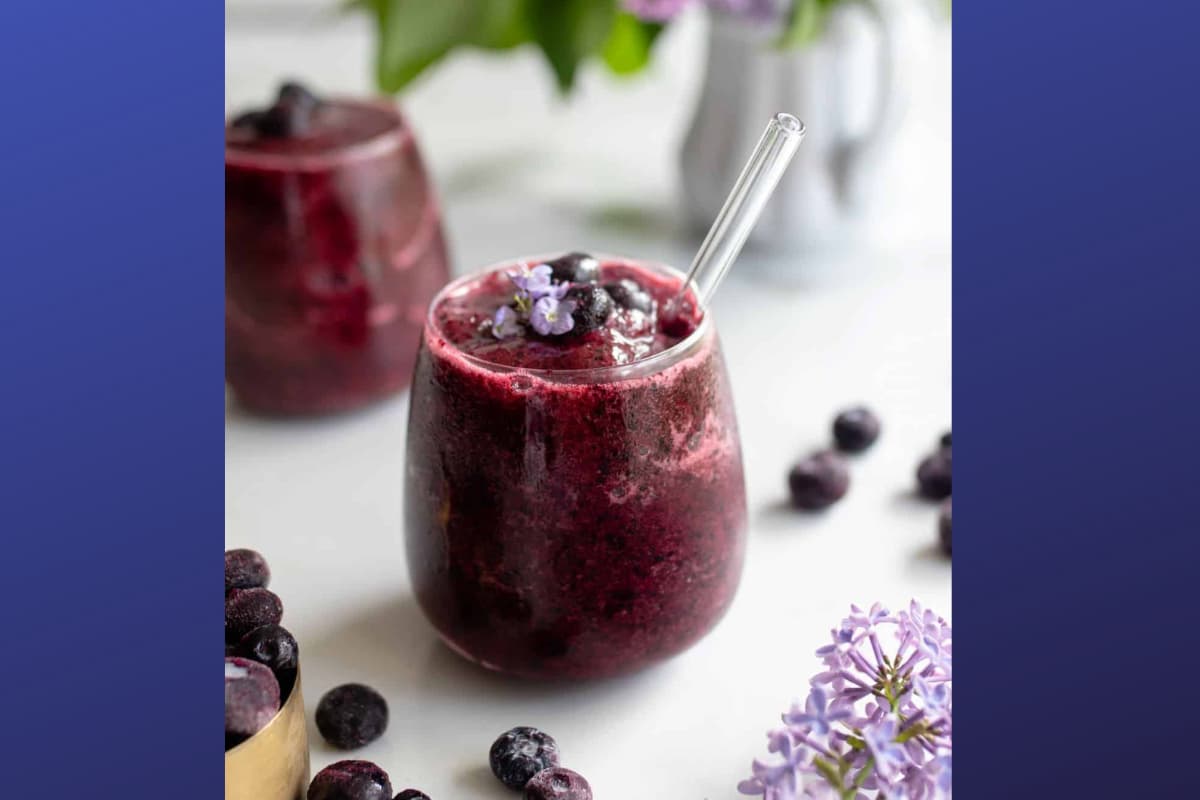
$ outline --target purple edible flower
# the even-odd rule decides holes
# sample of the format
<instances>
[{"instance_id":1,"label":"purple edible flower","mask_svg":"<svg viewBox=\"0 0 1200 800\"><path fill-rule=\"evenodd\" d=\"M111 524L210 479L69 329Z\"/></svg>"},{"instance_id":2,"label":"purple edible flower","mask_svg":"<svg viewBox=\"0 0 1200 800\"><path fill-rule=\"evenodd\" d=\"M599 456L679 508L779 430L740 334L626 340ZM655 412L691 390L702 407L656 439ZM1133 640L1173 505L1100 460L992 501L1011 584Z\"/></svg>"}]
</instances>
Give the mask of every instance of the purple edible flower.
<instances>
[{"instance_id":1,"label":"purple edible flower","mask_svg":"<svg viewBox=\"0 0 1200 800\"><path fill-rule=\"evenodd\" d=\"M560 300L552 296L543 296L535 302L530 317L531 324L536 331L543 335L560 335L570 331L574 326L574 320L572 316L575 305L574 300Z\"/></svg>"},{"instance_id":2,"label":"purple edible flower","mask_svg":"<svg viewBox=\"0 0 1200 800\"><path fill-rule=\"evenodd\" d=\"M501 306L494 314L492 328L492 334L499 339L507 338L519 334L521 329L518 314L511 306Z\"/></svg>"},{"instance_id":3,"label":"purple edible flower","mask_svg":"<svg viewBox=\"0 0 1200 800\"><path fill-rule=\"evenodd\" d=\"M525 297L536 300L548 293L551 288L551 280L552 270L550 266L545 264L540 264L531 268L526 263L522 262L517 271L507 273L512 282Z\"/></svg>"},{"instance_id":4,"label":"purple edible flower","mask_svg":"<svg viewBox=\"0 0 1200 800\"><path fill-rule=\"evenodd\" d=\"M835 800L865 800L869 797L890 800L941 800L951 798L952 718L952 629L944 619L914 601L907 609L894 615L878 603L866 610L852 605L850 614L830 633L830 643L816 651L826 668L810 680L812 687L803 709L795 705L782 716L789 728L769 734L768 750L782 757L752 763L752 777L738 785L740 793L763 796L765 800L794 800L820 798ZM884 635L889 627L895 635Z\"/></svg>"}]
</instances>

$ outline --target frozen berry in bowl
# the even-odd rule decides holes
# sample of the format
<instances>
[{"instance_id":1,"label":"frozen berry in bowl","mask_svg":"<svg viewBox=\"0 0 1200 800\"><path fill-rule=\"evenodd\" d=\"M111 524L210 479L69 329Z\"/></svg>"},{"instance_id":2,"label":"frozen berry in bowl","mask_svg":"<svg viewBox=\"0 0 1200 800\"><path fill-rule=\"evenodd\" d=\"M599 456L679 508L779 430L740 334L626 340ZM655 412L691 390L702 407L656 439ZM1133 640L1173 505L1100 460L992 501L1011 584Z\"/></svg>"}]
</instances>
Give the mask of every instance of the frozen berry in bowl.
<instances>
[{"instance_id":1,"label":"frozen berry in bowl","mask_svg":"<svg viewBox=\"0 0 1200 800\"><path fill-rule=\"evenodd\" d=\"M653 307L653 298L638 283L631 279L624 278L617 281L604 284L603 288L617 305L621 308L640 311L649 314Z\"/></svg>"},{"instance_id":2,"label":"frozen berry in bowl","mask_svg":"<svg viewBox=\"0 0 1200 800\"><path fill-rule=\"evenodd\" d=\"M225 632L227 641L237 641L255 629L264 625L277 624L281 621L283 612L282 603L275 594L264 588L251 588L249 589L234 589L227 596L225 602Z\"/></svg>"},{"instance_id":3,"label":"frozen berry in bowl","mask_svg":"<svg viewBox=\"0 0 1200 800\"><path fill-rule=\"evenodd\" d=\"M280 684L281 697L286 698L294 684L298 661L298 645L291 633L278 624L269 624L254 629L240 639L236 647L238 655L262 664L272 670Z\"/></svg>"},{"instance_id":4,"label":"frozen berry in bowl","mask_svg":"<svg viewBox=\"0 0 1200 800\"><path fill-rule=\"evenodd\" d=\"M268 586L271 574L266 561L262 555L256 551L248 549L234 549L225 551L224 557L225 571L225 590L227 594L233 589L264 588Z\"/></svg>"},{"instance_id":5,"label":"frozen berry in bowl","mask_svg":"<svg viewBox=\"0 0 1200 800\"><path fill-rule=\"evenodd\" d=\"M938 525L940 546L942 550L947 556L951 556L952 546L951 520L952 514L952 499L947 498L940 509Z\"/></svg>"},{"instance_id":6,"label":"frozen berry in bowl","mask_svg":"<svg viewBox=\"0 0 1200 800\"><path fill-rule=\"evenodd\" d=\"M584 334L602 327L614 311L614 302L604 289L595 284L584 284L570 288L566 295L566 299L575 303L572 315L574 322L572 331L577 334Z\"/></svg>"},{"instance_id":7,"label":"frozen berry in bowl","mask_svg":"<svg viewBox=\"0 0 1200 800\"><path fill-rule=\"evenodd\" d=\"M850 477L844 461L836 452L824 450L805 458L794 465L788 476L788 480L792 503L795 507L806 510L817 510L826 508L842 498L848 490Z\"/></svg>"},{"instance_id":8,"label":"frozen berry in bowl","mask_svg":"<svg viewBox=\"0 0 1200 800\"><path fill-rule=\"evenodd\" d=\"M556 282L585 283L594 282L599 279L600 269L600 262L592 256L581 252L572 252L547 262L552 271L552 280Z\"/></svg>"},{"instance_id":9,"label":"frozen berry in bowl","mask_svg":"<svg viewBox=\"0 0 1200 800\"><path fill-rule=\"evenodd\" d=\"M836 416L833 425L833 435L838 448L842 451L856 453L866 450L878 439L881 428L880 420L871 410L863 406L857 406L843 411Z\"/></svg>"},{"instance_id":10,"label":"frozen berry in bowl","mask_svg":"<svg viewBox=\"0 0 1200 800\"><path fill-rule=\"evenodd\" d=\"M360 760L343 760L332 764L323 769L312 779L307 794L307 800L392 800L392 788L388 774L381 768L372 762Z\"/></svg>"},{"instance_id":11,"label":"frozen berry in bowl","mask_svg":"<svg viewBox=\"0 0 1200 800\"><path fill-rule=\"evenodd\" d=\"M952 456L950 448L943 448L922 460L918 467L917 474L918 489L921 495L931 500L940 500L950 496L952 492Z\"/></svg>"},{"instance_id":12,"label":"frozen berry in bowl","mask_svg":"<svg viewBox=\"0 0 1200 800\"><path fill-rule=\"evenodd\" d=\"M546 769L557 766L559 762L558 745L552 737L534 727L520 726L511 729L497 738L491 747L489 755L489 763L493 773L505 786L515 790L522 790L533 776Z\"/></svg>"},{"instance_id":13,"label":"frozen berry in bowl","mask_svg":"<svg viewBox=\"0 0 1200 800\"><path fill-rule=\"evenodd\" d=\"M395 796L394 800L431 800L428 795L418 790L409 788L402 791Z\"/></svg>"},{"instance_id":14,"label":"frozen berry in bowl","mask_svg":"<svg viewBox=\"0 0 1200 800\"><path fill-rule=\"evenodd\" d=\"M532 777L525 787L523 800L592 800L592 790L587 780L572 770L560 767L554 767L543 770Z\"/></svg>"},{"instance_id":15,"label":"frozen berry in bowl","mask_svg":"<svg viewBox=\"0 0 1200 800\"><path fill-rule=\"evenodd\" d=\"M315 714L317 728L326 741L339 749L352 749L361 747L379 738L387 729L389 713L386 701L376 690L362 684L351 683L336 687L327 692L319 701Z\"/></svg>"},{"instance_id":16,"label":"frozen berry in bowl","mask_svg":"<svg viewBox=\"0 0 1200 800\"><path fill-rule=\"evenodd\" d=\"M225 662L225 726L226 748L231 747L252 736L268 724L278 711L280 706L279 686L272 672L264 666L253 661L236 657L226 657Z\"/></svg>"}]
</instances>

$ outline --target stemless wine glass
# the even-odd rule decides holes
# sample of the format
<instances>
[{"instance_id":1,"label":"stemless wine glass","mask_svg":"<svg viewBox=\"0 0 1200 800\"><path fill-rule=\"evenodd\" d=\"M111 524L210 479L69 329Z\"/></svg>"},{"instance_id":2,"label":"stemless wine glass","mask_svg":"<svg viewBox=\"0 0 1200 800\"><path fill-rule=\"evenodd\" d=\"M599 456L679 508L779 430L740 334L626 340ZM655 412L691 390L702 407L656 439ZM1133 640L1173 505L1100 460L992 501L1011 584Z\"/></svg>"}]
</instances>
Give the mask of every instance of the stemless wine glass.
<instances>
[{"instance_id":1,"label":"stemless wine glass","mask_svg":"<svg viewBox=\"0 0 1200 800\"><path fill-rule=\"evenodd\" d=\"M405 388L410 377L426 304L449 277L438 204L419 155L413 133L393 104L384 102L332 99L320 101L302 133L262 136L251 127L231 123L226 130L226 379L239 403L256 412L281 415L322 413L351 409Z\"/></svg>"},{"instance_id":2,"label":"stemless wine glass","mask_svg":"<svg viewBox=\"0 0 1200 800\"><path fill-rule=\"evenodd\" d=\"M740 578L745 544L746 510L742 460L730 387L716 331L706 315L692 333L663 351L627 365L558 370L501 366L462 351L441 331L436 312L443 299L467 292L497 266L448 285L431 303L416 364L408 429L405 516L409 571L420 606L452 650L490 669L532 678L590 678L629 672L681 652L705 635L729 608ZM665 266L625 259L620 263L680 285L683 275Z\"/></svg>"}]
</instances>

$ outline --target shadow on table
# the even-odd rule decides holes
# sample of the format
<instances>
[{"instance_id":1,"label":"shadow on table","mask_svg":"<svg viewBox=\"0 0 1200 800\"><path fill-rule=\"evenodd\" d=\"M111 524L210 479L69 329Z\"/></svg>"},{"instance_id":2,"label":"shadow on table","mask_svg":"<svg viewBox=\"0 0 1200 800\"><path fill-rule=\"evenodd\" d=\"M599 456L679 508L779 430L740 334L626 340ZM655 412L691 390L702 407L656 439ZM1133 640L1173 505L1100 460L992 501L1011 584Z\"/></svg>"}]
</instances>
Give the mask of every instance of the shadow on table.
<instances>
[{"instance_id":1,"label":"shadow on table","mask_svg":"<svg viewBox=\"0 0 1200 800\"><path fill-rule=\"evenodd\" d=\"M568 701L579 714L612 702L614 694L653 692L667 677L665 668L652 668L633 675L596 681L572 682L533 681L515 678L485 670L451 651L441 640L425 619L414 598L406 595L397 597L388 603L367 609L337 624L329 635L308 644L312 650L324 653L325 659L345 662L347 679L370 682L387 697L410 695L452 699L458 703L509 704L516 708L541 701Z\"/></svg>"},{"instance_id":2,"label":"shadow on table","mask_svg":"<svg viewBox=\"0 0 1200 800\"><path fill-rule=\"evenodd\" d=\"M834 507L813 511L798 509L793 506L787 498L782 497L760 507L751 513L751 532L763 532L793 535L799 532L806 532L814 530L826 520Z\"/></svg>"}]
</instances>

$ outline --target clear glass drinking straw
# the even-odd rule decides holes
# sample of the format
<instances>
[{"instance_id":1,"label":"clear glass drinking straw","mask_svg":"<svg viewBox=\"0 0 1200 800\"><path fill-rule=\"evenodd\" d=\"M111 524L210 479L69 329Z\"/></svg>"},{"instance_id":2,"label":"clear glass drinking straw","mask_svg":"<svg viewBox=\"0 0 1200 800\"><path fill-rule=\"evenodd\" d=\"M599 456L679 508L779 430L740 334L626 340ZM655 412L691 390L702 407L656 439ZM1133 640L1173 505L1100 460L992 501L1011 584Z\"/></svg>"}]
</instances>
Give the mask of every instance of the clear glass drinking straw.
<instances>
[{"instance_id":1,"label":"clear glass drinking straw","mask_svg":"<svg viewBox=\"0 0 1200 800\"><path fill-rule=\"evenodd\" d=\"M719 284L735 261L779 180L791 161L806 131L804 124L796 116L780 112L772 118L715 220L691 265L687 278L668 306L668 316L675 314L689 285L693 286L698 302L705 308Z\"/></svg>"}]
</instances>

